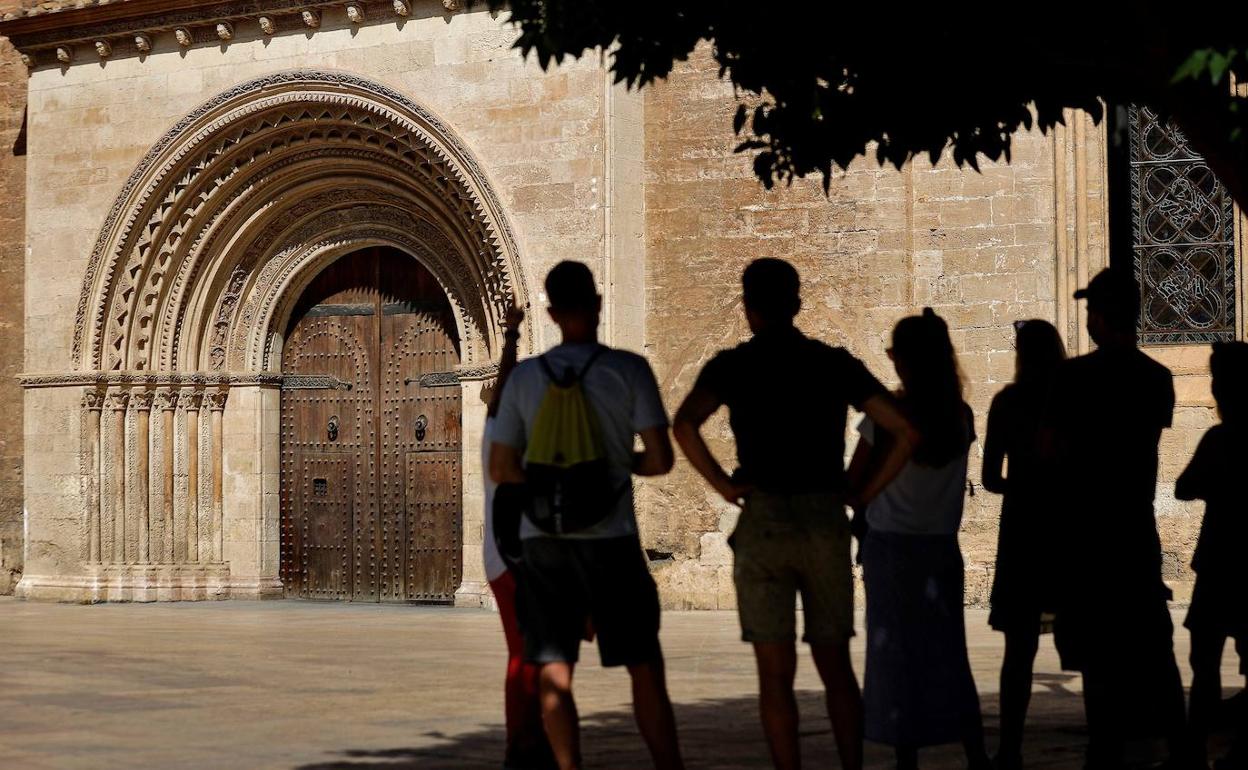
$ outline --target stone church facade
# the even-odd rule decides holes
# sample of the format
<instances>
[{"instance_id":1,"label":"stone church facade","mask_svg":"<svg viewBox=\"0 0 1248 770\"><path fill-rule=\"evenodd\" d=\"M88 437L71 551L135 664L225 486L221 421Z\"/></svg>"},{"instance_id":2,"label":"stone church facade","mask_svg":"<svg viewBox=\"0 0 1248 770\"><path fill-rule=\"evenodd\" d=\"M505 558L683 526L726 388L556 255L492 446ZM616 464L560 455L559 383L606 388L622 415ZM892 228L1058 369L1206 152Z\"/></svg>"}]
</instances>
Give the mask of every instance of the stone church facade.
<instances>
[{"instance_id":1,"label":"stone church facade","mask_svg":"<svg viewBox=\"0 0 1248 770\"><path fill-rule=\"evenodd\" d=\"M556 333L544 316L541 277L554 262L570 257L590 263L603 288L605 342L647 354L673 410L708 357L746 336L737 287L742 266L760 255L791 259L806 279L801 327L860 356L883 380L895 379L884 351L892 323L928 304L950 320L981 434L991 396L1013 376L1012 320L1039 317L1056 322L1073 354L1091 349L1072 291L1108 262L1111 237L1132 238L1156 324L1147 350L1174 370L1180 406L1164 441L1158 511L1168 579L1183 597L1200 510L1174 501L1169 487L1214 416L1205 369L1209 339L1243 338L1241 214L1180 147L1159 156L1156 136L1182 141L1132 110L1125 156L1108 129L1075 112L1053 133L1018 135L1012 164L986 164L980 172L917 162L900 171L859 164L834 179L827 197L814 179L766 192L732 148L733 95L704 51L642 93L618 88L593 56L546 72L509 48L515 34L498 16L448 0L333 2L12 2L1 2L0 93L0 404L11 417L0 437L0 587L28 598L78 601L304 597L391 601L488 602L479 556L483 524L479 432L501 342L500 318L512 300L530 308L522 343L531 352L553 343ZM639 487L642 539L669 607L734 607L727 536L736 517L681 462L671 476ZM970 601L984 601L992 570L999 499L970 489L963 538ZM728 460L732 443L722 417L709 426L716 450ZM820 383L793 381L793 398L818 398Z\"/></svg>"}]
</instances>

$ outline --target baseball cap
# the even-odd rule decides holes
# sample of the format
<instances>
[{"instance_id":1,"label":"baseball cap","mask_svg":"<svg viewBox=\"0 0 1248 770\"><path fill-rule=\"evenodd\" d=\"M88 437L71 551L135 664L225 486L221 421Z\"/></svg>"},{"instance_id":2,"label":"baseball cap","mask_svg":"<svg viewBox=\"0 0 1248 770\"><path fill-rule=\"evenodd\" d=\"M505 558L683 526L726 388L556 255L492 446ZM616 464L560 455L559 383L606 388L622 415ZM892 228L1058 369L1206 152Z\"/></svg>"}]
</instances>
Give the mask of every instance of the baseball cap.
<instances>
[{"instance_id":1,"label":"baseball cap","mask_svg":"<svg viewBox=\"0 0 1248 770\"><path fill-rule=\"evenodd\" d=\"M1077 290L1073 295L1075 299L1086 299L1090 308L1113 322L1120 324L1124 327L1134 328L1140 312L1140 290L1132 272L1119 268L1108 268L1095 275L1085 288Z\"/></svg>"}]
</instances>

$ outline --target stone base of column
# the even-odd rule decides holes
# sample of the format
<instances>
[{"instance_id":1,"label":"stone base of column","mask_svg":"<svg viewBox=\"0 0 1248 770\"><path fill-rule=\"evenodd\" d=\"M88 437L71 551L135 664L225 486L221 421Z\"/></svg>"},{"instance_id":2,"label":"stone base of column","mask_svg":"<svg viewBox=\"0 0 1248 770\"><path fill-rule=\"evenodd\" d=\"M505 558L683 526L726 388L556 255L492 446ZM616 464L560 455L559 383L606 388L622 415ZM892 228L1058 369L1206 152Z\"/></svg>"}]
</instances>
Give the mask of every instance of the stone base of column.
<instances>
[{"instance_id":1,"label":"stone base of column","mask_svg":"<svg viewBox=\"0 0 1248 770\"><path fill-rule=\"evenodd\" d=\"M83 575L24 575L14 591L19 598L38 601L53 601L83 603L223 600L231 597L231 584L228 564L205 564L201 565L113 565L89 567Z\"/></svg>"},{"instance_id":2,"label":"stone base of column","mask_svg":"<svg viewBox=\"0 0 1248 770\"><path fill-rule=\"evenodd\" d=\"M464 581L456 591L454 599L454 606L462 608L483 608L497 610L497 605L488 583L481 581Z\"/></svg>"},{"instance_id":3,"label":"stone base of column","mask_svg":"<svg viewBox=\"0 0 1248 770\"><path fill-rule=\"evenodd\" d=\"M229 598L240 600L272 600L285 598L283 585L277 577L259 577L231 576L230 581L230 589Z\"/></svg>"}]
</instances>

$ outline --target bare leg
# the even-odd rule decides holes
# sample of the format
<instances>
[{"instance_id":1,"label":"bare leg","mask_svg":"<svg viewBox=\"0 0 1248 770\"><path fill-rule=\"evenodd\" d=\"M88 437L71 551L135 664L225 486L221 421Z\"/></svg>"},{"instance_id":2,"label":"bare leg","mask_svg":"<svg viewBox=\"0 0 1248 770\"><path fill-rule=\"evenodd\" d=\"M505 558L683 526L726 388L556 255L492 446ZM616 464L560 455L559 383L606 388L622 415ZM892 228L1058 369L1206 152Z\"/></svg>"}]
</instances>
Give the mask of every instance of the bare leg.
<instances>
[{"instance_id":1,"label":"bare leg","mask_svg":"<svg viewBox=\"0 0 1248 770\"><path fill-rule=\"evenodd\" d=\"M1039 640L1039 628L1023 632L1011 632L1006 634L1004 657L1000 677L1000 699L1001 703L1000 726L1001 735L998 756L999 764L1006 767L1020 767L1024 729L1031 693L1034 662L1037 653Z\"/></svg>"},{"instance_id":2,"label":"bare leg","mask_svg":"<svg viewBox=\"0 0 1248 770\"><path fill-rule=\"evenodd\" d=\"M811 651L818 671L825 687L828 713L836 740L841 766L847 770L861 770L863 763L863 706L859 686L850 659L848 642L829 644L811 644Z\"/></svg>"},{"instance_id":3,"label":"bare leg","mask_svg":"<svg viewBox=\"0 0 1248 770\"><path fill-rule=\"evenodd\" d=\"M582 762L579 741L579 720L572 692L572 683L574 664L562 663L549 663L542 666L540 684L542 709L544 726L552 749L561 770L579 770Z\"/></svg>"},{"instance_id":4,"label":"bare leg","mask_svg":"<svg viewBox=\"0 0 1248 770\"><path fill-rule=\"evenodd\" d=\"M799 715L793 688L796 668L796 653L794 641L780 642L758 642L754 644L759 681L759 700L760 718L776 770L800 770L801 762L798 732Z\"/></svg>"},{"instance_id":5,"label":"bare leg","mask_svg":"<svg viewBox=\"0 0 1248 770\"><path fill-rule=\"evenodd\" d=\"M684 765L680 752L673 709L666 687L664 663L661 659L654 663L644 664L628 667L632 681L633 703L635 720L650 752L657 770L683 770Z\"/></svg>"}]
</instances>

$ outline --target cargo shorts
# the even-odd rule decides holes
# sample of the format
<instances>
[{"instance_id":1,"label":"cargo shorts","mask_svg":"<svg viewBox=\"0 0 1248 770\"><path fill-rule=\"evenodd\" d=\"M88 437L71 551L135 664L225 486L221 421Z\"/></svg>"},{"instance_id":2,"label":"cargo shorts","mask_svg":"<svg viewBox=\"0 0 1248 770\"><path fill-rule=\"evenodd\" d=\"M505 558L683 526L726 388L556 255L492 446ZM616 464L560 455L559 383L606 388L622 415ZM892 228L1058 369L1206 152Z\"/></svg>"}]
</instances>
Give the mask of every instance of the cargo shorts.
<instances>
[{"instance_id":1,"label":"cargo shorts","mask_svg":"<svg viewBox=\"0 0 1248 770\"><path fill-rule=\"evenodd\" d=\"M756 491L747 498L737 526L729 540L734 553L734 577L743 640L749 642L796 641L796 597L801 594L804 619L803 640L810 644L845 643L853 636L853 586L850 550L851 534L842 496L831 493L784 494Z\"/></svg>"}]
</instances>

